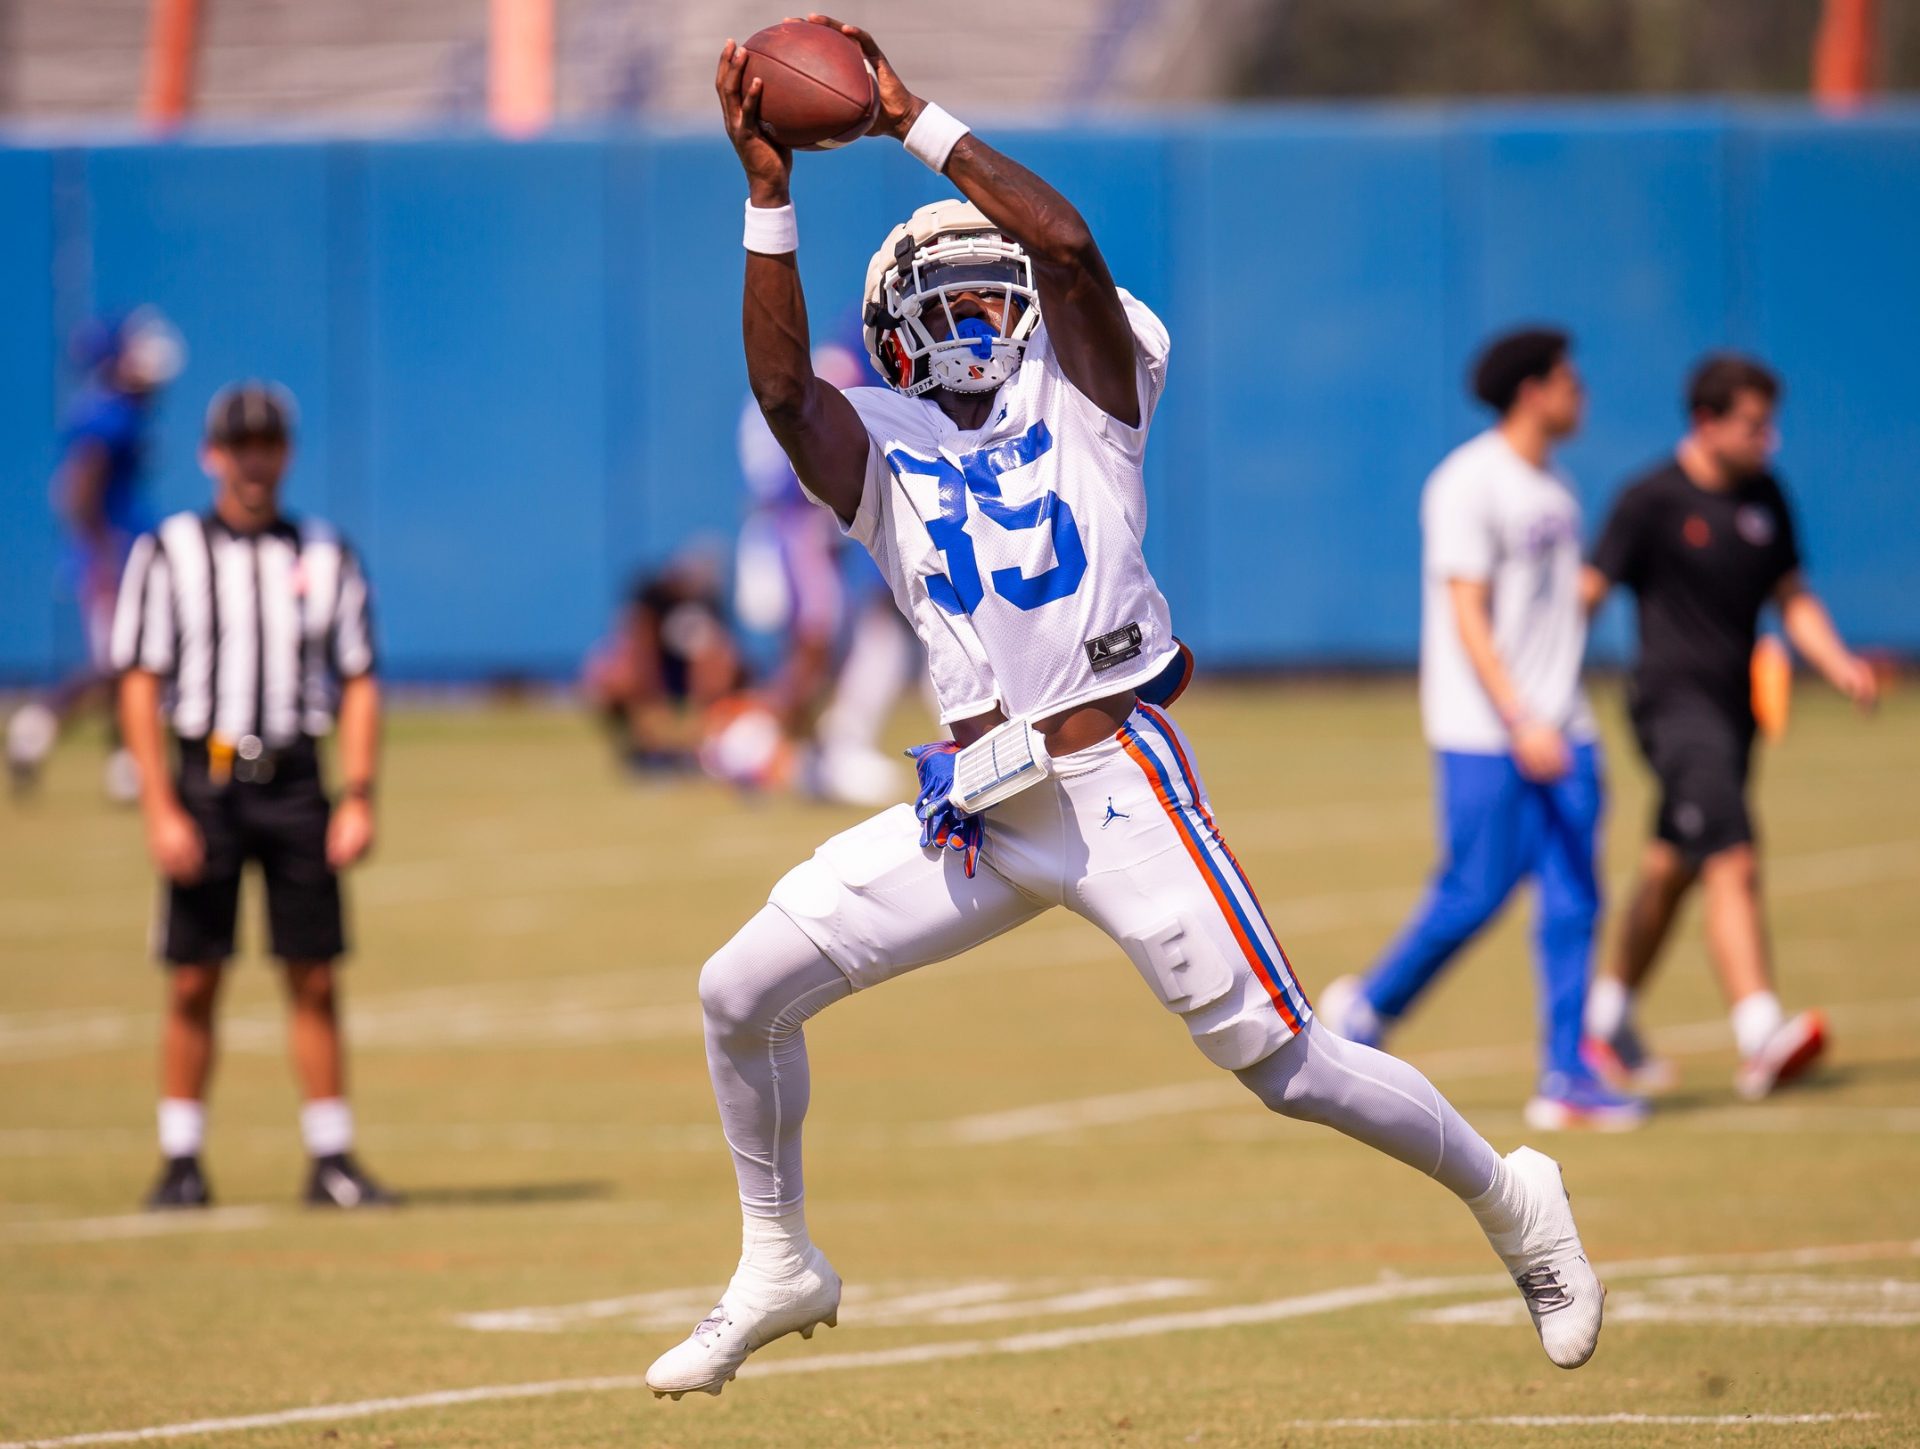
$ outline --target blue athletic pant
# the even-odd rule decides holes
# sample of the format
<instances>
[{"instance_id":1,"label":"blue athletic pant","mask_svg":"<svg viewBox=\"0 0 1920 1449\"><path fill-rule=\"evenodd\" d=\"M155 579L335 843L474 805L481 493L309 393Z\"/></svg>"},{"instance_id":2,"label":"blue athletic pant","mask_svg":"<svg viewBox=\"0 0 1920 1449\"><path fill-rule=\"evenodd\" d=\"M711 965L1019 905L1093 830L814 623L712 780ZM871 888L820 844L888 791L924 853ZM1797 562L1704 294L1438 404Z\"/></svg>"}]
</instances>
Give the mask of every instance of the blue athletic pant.
<instances>
[{"instance_id":1,"label":"blue athletic pant","mask_svg":"<svg viewBox=\"0 0 1920 1449\"><path fill-rule=\"evenodd\" d=\"M1435 753L1442 862L1414 917L1368 976L1363 993L1377 1014L1387 1020L1402 1016L1451 959L1497 914L1516 885L1530 875L1539 882L1534 946L1545 1069L1579 1071L1581 1022L1600 898L1594 861L1605 792L1595 745L1574 746L1572 771L1554 784L1540 785L1524 780L1510 756L1441 752Z\"/></svg>"}]
</instances>

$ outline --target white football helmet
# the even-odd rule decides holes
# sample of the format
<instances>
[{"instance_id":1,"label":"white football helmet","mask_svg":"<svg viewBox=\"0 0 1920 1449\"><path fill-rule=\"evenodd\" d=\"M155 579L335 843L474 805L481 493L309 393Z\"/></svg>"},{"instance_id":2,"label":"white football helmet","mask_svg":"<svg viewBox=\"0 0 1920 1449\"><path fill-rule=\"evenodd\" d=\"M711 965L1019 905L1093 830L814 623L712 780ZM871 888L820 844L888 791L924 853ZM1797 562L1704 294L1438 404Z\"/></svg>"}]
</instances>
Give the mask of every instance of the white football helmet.
<instances>
[{"instance_id":1,"label":"white football helmet","mask_svg":"<svg viewBox=\"0 0 1920 1449\"><path fill-rule=\"evenodd\" d=\"M862 316L865 343L875 369L898 391L914 397L939 387L963 393L991 392L1016 371L1041 317L1031 262L1024 249L969 202L950 198L921 207L906 222L896 226L869 263ZM1002 326L996 331L985 318L956 318L951 299L966 292L1001 294L1005 300ZM928 318L944 316L945 326L938 335L928 324Z\"/></svg>"}]
</instances>

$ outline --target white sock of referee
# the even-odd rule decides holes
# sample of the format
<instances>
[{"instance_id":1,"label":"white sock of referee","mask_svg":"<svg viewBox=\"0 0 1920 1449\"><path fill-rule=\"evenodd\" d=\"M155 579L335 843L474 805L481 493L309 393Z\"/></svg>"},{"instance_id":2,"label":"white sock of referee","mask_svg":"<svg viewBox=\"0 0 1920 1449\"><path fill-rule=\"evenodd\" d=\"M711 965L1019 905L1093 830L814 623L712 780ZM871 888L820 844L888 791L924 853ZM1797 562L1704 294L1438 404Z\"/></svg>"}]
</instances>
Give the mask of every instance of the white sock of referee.
<instances>
[{"instance_id":1,"label":"white sock of referee","mask_svg":"<svg viewBox=\"0 0 1920 1449\"><path fill-rule=\"evenodd\" d=\"M352 1149L354 1137L354 1126L351 1108L343 1097L310 1100L301 1107L300 1124L303 1141L309 1155L316 1159L344 1154Z\"/></svg>"},{"instance_id":2,"label":"white sock of referee","mask_svg":"<svg viewBox=\"0 0 1920 1449\"><path fill-rule=\"evenodd\" d=\"M202 1150L205 1128L205 1108L203 1102L194 1099L164 1098L158 1103L157 1122L160 1150L167 1159L197 1157Z\"/></svg>"}]
</instances>

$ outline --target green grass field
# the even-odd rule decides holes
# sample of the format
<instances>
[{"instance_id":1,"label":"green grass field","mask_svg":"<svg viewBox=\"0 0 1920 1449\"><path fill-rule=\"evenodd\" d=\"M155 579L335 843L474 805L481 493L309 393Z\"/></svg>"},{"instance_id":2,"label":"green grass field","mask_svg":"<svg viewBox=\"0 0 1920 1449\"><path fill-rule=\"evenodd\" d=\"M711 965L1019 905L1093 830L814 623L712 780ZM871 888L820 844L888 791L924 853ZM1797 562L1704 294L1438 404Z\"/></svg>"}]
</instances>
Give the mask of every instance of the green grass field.
<instances>
[{"instance_id":1,"label":"green grass field","mask_svg":"<svg viewBox=\"0 0 1920 1449\"><path fill-rule=\"evenodd\" d=\"M158 1427L259 1416L176 1431L172 1443L264 1446L1750 1444L1893 1445L1920 1441L1920 700L1900 695L1871 723L1809 689L1788 742L1765 756L1760 797L1785 998L1832 1011L1835 1051L1807 1085L1757 1108L1734 1099L1732 1049L1691 921L1649 1007L1685 1081L1640 1134L1536 1141L1563 1159L1590 1251L1613 1289L1596 1360L1572 1375L1549 1366L1468 1214L1430 1181L1330 1134L1276 1120L1203 1062L1105 939L1058 912L982 951L833 1008L811 1026L810 1221L850 1286L838 1330L768 1348L722 1398L656 1403L637 1375L714 1300L738 1249L732 1180L707 1091L694 992L697 969L787 867L854 815L782 800L748 804L711 785L637 786L616 778L584 723L543 709L401 710L392 721L379 855L351 885L358 947L348 986L364 1158L415 1201L394 1215L318 1216L293 1205L303 1170L273 974L249 957L231 981L207 1157L219 1208L156 1221L133 1211L158 1160L151 1139L157 977L142 955L152 889L136 820L99 802L95 747L70 744L34 805L0 810L0 1442L144 1443ZM1414 899L1430 856L1428 782L1409 684L1204 688L1180 706L1223 824L1309 989L1369 961ZM1533 1004L1524 901L1469 955L1397 1042L1503 1150L1520 1142ZM1622 891L1649 806L1609 693L1611 884Z\"/></svg>"}]
</instances>

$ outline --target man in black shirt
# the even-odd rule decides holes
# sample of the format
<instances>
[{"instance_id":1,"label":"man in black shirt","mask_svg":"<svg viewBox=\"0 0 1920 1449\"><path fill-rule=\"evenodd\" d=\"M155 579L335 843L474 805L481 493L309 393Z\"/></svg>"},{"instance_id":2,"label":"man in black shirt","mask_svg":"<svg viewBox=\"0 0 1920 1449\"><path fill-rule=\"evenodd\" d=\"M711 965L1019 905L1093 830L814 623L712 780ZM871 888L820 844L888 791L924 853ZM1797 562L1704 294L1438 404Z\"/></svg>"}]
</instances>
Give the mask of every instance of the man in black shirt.
<instances>
[{"instance_id":1,"label":"man in black shirt","mask_svg":"<svg viewBox=\"0 0 1920 1449\"><path fill-rule=\"evenodd\" d=\"M339 874L366 854L374 838L373 800L380 710L368 583L354 551L322 520L284 515L279 502L293 438L294 401L277 385L248 380L220 390L208 411L202 464L216 486L211 510L175 513L133 543L119 597L111 642L123 733L137 764L150 854L163 877L163 907L153 945L168 969L158 1124L164 1167L147 1203L153 1209L200 1208L212 1200L201 1162L218 998L235 946L241 879L250 863L261 869L271 950L285 965L290 1013L289 1047L302 1090L301 1134L311 1160L305 1199L316 1207L367 1208L396 1200L356 1163L337 999L337 961L346 948ZM320 740L334 734L344 782L337 803L323 789Z\"/></svg>"},{"instance_id":2,"label":"man in black shirt","mask_svg":"<svg viewBox=\"0 0 1920 1449\"><path fill-rule=\"evenodd\" d=\"M1812 1010L1786 1019L1774 991L1759 889L1754 831L1745 796L1754 734L1751 665L1760 610L1777 603L1788 640L1825 678L1864 709L1874 704L1878 687L1871 668L1849 651L1804 579L1792 513L1779 481L1768 472L1780 383L1762 364L1734 355L1714 355L1697 367L1687 392L1691 427L1674 456L1624 489L1615 504L1582 582L1588 608L1596 608L1615 584L1634 591L1638 607L1639 653L1630 679L1629 708L1638 743L1661 788L1659 811L1613 957L1588 994L1589 1049L1616 1078L1642 1086L1660 1086L1668 1071L1648 1058L1630 1021L1633 995L1649 976L1682 899L1697 879L1704 885L1708 947L1727 998L1742 1064L1735 1078L1740 1095L1756 1100L1804 1070L1824 1049L1825 1020Z\"/></svg>"}]
</instances>

